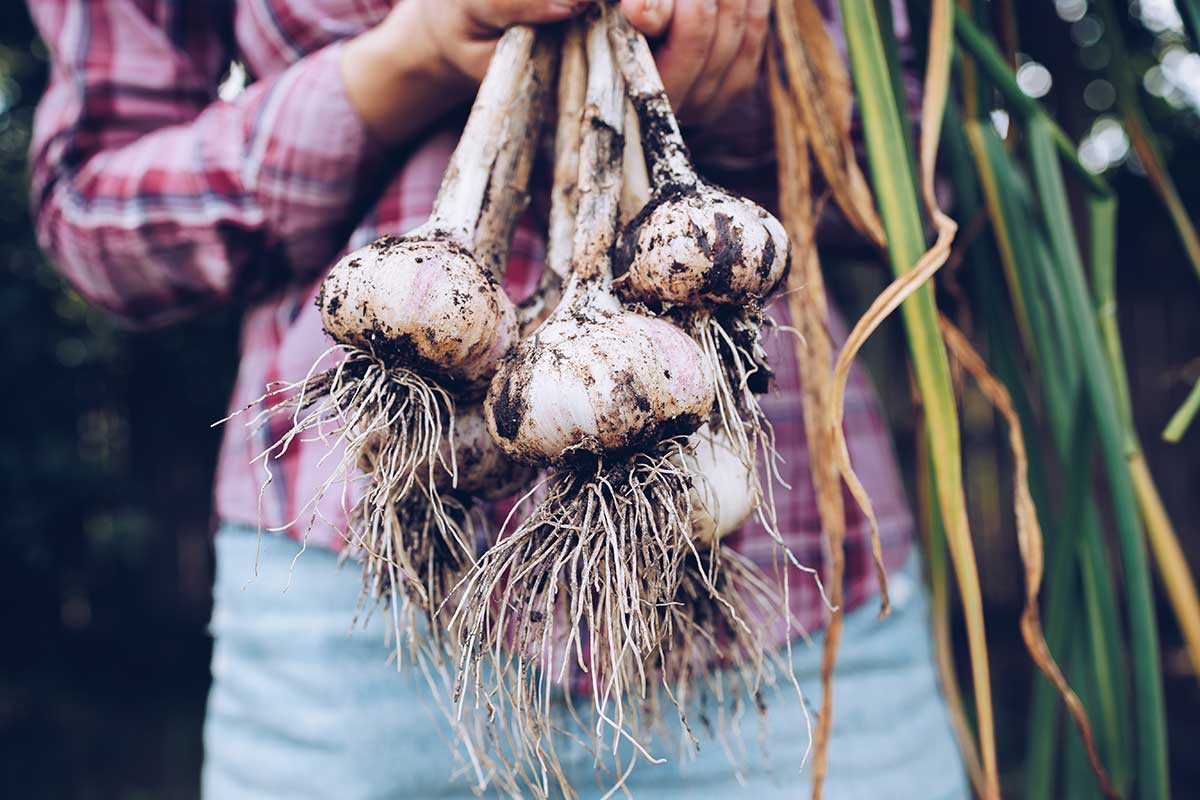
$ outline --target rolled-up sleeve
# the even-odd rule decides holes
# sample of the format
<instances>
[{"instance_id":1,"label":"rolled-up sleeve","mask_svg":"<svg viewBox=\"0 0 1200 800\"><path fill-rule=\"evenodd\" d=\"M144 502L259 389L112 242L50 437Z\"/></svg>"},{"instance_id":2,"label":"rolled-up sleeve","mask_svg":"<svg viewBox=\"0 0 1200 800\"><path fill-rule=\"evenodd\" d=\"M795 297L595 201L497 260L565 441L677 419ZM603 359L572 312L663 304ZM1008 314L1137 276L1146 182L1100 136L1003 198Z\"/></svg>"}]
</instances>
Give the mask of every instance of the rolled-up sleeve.
<instances>
[{"instance_id":1,"label":"rolled-up sleeve","mask_svg":"<svg viewBox=\"0 0 1200 800\"><path fill-rule=\"evenodd\" d=\"M155 18L154 5L130 0L43 0L30 6L52 58L51 82L37 112L31 156L34 212L40 242L72 285L89 301L135 324L159 325L246 293L310 277L325 266L345 240L357 199L382 153L350 104L340 75L340 44L332 44L303 58L279 74L257 82L229 102L217 99L217 86L230 60L226 36L203 13L184 20ZM163 4L156 7L196 9L206 4Z\"/></svg>"}]
</instances>

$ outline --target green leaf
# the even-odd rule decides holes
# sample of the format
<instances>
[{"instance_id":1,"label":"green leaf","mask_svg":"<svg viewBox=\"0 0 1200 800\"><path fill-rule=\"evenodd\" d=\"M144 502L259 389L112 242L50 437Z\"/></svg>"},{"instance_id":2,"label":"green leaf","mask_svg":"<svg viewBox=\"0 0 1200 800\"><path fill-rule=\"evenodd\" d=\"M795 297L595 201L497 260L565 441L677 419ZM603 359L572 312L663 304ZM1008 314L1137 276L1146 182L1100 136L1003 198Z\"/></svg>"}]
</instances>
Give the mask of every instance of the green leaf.
<instances>
[{"instance_id":1,"label":"green leaf","mask_svg":"<svg viewBox=\"0 0 1200 800\"><path fill-rule=\"evenodd\" d=\"M990 678L981 592L966 512L961 465L961 444L956 403L946 351L941 336L932 286L926 283L901 305L912 368L926 417L929 454L936 474L935 489L964 609L971 660L981 756L990 794L999 795ZM926 252L925 232L910 154L905 145L905 123L900 113L875 4L843 0L841 4L850 62L861 114L873 188L886 233L889 259L897 277L910 271ZM948 42L931 43L931 47L947 47Z\"/></svg>"},{"instance_id":2,"label":"green leaf","mask_svg":"<svg viewBox=\"0 0 1200 800\"><path fill-rule=\"evenodd\" d=\"M1045 226L1056 265L1053 274L1067 302L1067 311L1083 364L1083 374L1106 466L1125 577L1126 606L1130 619L1130 645L1132 654L1137 738L1136 753L1138 796L1146 800L1165 800L1169 795L1166 756L1166 732L1158 634L1145 547L1137 503L1127 468L1119 400L1114 390L1099 328L1091 307L1090 297L1075 236L1052 130L1041 117L1036 117L1028 123L1028 146Z\"/></svg>"},{"instance_id":3,"label":"green leaf","mask_svg":"<svg viewBox=\"0 0 1200 800\"><path fill-rule=\"evenodd\" d=\"M1195 385L1183 404L1172 417L1163 433L1163 439L1169 442L1176 443L1180 441L1200 408L1200 378Z\"/></svg>"}]
</instances>

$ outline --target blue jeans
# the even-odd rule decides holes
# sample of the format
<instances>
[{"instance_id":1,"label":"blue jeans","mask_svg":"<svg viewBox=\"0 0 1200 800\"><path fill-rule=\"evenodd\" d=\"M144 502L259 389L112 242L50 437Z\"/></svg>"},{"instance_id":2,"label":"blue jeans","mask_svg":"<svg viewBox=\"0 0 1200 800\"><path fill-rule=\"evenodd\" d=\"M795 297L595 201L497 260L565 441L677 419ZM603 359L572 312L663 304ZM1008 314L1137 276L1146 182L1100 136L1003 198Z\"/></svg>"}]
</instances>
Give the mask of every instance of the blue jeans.
<instances>
[{"instance_id":1,"label":"blue jeans","mask_svg":"<svg viewBox=\"0 0 1200 800\"><path fill-rule=\"evenodd\" d=\"M377 613L365 628L350 629L359 594L359 573L351 566L338 571L334 553L310 549L297 560L285 593L297 543L268 533L262 537L258 577L251 581L258 539L254 529L226 524L217 536L217 575L214 590L212 683L204 732L203 796L207 800L279 798L471 798L466 780L454 780L446 723L430 698L424 678L411 669L398 673L384 643L386 621ZM968 798L969 794L933 664L925 600L915 558L892 580L893 614L879 623L872 603L847 615L835 681L835 711L825 795L832 800L855 798ZM680 765L675 744L653 747L654 755L672 757L666 765L639 764L627 784L635 798L801 798L810 795L809 771L798 769L809 739L795 691L784 685L768 696L764 731L756 714L745 714L743 736L746 746L740 780L722 748L699 730L701 752ZM799 682L811 704L819 701L820 637L813 646L796 644L793 661ZM564 742L559 749L574 786L585 797L599 797L589 754Z\"/></svg>"}]
</instances>

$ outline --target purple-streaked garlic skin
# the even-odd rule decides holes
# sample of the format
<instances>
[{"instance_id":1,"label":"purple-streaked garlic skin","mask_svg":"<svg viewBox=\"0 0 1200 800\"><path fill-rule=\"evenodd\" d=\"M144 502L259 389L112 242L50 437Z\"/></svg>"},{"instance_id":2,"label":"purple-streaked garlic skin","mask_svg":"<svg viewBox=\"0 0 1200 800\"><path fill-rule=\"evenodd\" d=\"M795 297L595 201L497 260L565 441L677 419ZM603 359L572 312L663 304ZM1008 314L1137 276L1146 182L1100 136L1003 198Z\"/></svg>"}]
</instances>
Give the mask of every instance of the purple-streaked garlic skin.
<instances>
[{"instance_id":1,"label":"purple-streaked garlic skin","mask_svg":"<svg viewBox=\"0 0 1200 800\"><path fill-rule=\"evenodd\" d=\"M773 291L786 273L790 256L790 243L781 222L757 204L708 185L702 184L660 191L623 231L616 250L614 288L624 299L657 305L663 303L694 307L759 302Z\"/></svg>"},{"instance_id":2,"label":"purple-streaked garlic skin","mask_svg":"<svg viewBox=\"0 0 1200 800\"><path fill-rule=\"evenodd\" d=\"M622 310L616 299L604 292L595 292L583 303L564 300L559 310L502 363L493 380L484 406L488 425L497 442L513 460L535 464L551 464L583 453L599 454L639 449L671 436L693 432L710 417L715 395L715 378L694 341L683 331L666 321Z\"/></svg>"},{"instance_id":3,"label":"purple-streaked garlic skin","mask_svg":"<svg viewBox=\"0 0 1200 800\"><path fill-rule=\"evenodd\" d=\"M691 521L693 537L704 544L712 545L741 526L751 515L760 502L759 492L755 477L726 435L704 427L692 437L694 448L682 458L695 477L691 493L693 508Z\"/></svg>"},{"instance_id":4,"label":"purple-streaked garlic skin","mask_svg":"<svg viewBox=\"0 0 1200 800\"><path fill-rule=\"evenodd\" d=\"M508 497L531 484L536 472L528 466L515 463L499 447L489 432L482 407L474 405L456 408L454 427L454 463L457 469L457 483L453 481L451 474L445 468L438 471L437 487L440 491L487 500L494 500ZM445 464L450 465L450 444L447 436L442 442L441 457Z\"/></svg>"},{"instance_id":5,"label":"purple-streaked garlic skin","mask_svg":"<svg viewBox=\"0 0 1200 800\"><path fill-rule=\"evenodd\" d=\"M384 238L342 257L325 279L317 301L326 331L338 342L370 350L389 365L474 384L488 377L519 335L514 305L488 271L484 270L466 249L441 237Z\"/></svg>"}]
</instances>

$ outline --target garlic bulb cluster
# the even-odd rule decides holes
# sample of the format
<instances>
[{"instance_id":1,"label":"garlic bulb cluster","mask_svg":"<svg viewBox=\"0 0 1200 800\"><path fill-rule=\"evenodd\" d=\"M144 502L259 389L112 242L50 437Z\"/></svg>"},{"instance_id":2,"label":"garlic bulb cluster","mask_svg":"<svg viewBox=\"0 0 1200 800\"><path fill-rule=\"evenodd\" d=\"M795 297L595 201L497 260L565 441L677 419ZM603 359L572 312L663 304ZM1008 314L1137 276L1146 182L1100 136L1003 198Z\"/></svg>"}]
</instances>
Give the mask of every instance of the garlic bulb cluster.
<instances>
[{"instance_id":1,"label":"garlic bulb cluster","mask_svg":"<svg viewBox=\"0 0 1200 800\"><path fill-rule=\"evenodd\" d=\"M317 301L325 330L347 352L343 363L301 388L285 408L294 425L279 449L304 432L340 425L346 466L368 473L352 545L364 552L364 579L371 595L420 609L431 646L452 652L459 667L453 695L461 710L475 674L476 708L487 708L488 723L458 730L480 765L492 741L511 740L513 748L481 771L529 775L536 795L557 769L553 749L541 745L553 727L547 695L558 651L573 653L597 682L594 713L612 726L613 751L640 727L648 673L661 669L664 683L706 681L724 645L703 629L703 618L724 619L722 635L757 665L763 650L744 618L744 590L760 606L766 584L746 561L724 556L721 540L764 506L755 459L766 436L754 394L759 308L787 271L791 249L780 222L764 210L703 181L690 162L645 41L610 3L600 3L567 30L514 27L502 35L427 223L401 237L385 237L342 258L326 276ZM525 206L546 84L562 56L547 274L538 297L517 309L500 284L515 220ZM640 142L625 139L627 104L636 112L650 168L651 197L623 228L621 202L634 196L622 166ZM527 501L483 553L476 553L477 502L522 494ZM431 674L449 663L440 649L417 653Z\"/></svg>"}]
</instances>

